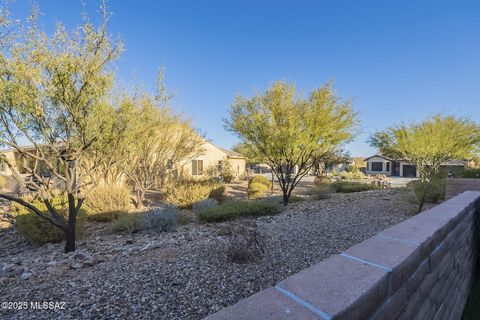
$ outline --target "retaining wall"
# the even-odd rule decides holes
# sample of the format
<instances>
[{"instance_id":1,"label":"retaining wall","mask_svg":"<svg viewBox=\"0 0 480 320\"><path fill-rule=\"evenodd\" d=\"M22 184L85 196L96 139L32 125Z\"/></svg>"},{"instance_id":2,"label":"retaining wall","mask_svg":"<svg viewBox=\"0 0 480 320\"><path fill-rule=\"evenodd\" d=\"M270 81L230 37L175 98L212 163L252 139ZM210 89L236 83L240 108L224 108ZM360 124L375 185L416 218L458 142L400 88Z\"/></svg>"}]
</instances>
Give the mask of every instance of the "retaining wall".
<instances>
[{"instance_id":1,"label":"retaining wall","mask_svg":"<svg viewBox=\"0 0 480 320\"><path fill-rule=\"evenodd\" d=\"M208 317L209 320L224 319L406 319L460 319L472 283L477 255L477 216L480 205L480 192L467 191L429 210L425 211L370 238L352 247L339 255L335 255L284 280L274 287L270 287Z\"/></svg>"},{"instance_id":2,"label":"retaining wall","mask_svg":"<svg viewBox=\"0 0 480 320\"><path fill-rule=\"evenodd\" d=\"M463 192L468 190L473 191L480 191L480 179L476 178L447 178L445 188L445 199L449 199Z\"/></svg>"}]
</instances>

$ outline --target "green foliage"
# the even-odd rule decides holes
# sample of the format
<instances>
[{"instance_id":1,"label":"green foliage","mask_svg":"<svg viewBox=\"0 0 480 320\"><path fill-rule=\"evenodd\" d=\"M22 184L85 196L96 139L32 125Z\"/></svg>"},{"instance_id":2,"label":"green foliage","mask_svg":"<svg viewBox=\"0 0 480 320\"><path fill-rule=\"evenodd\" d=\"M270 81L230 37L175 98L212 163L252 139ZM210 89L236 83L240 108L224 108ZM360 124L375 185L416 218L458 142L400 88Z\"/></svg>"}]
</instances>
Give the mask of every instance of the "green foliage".
<instances>
[{"instance_id":1,"label":"green foliage","mask_svg":"<svg viewBox=\"0 0 480 320\"><path fill-rule=\"evenodd\" d=\"M330 194L334 192L334 191L330 185L323 185L319 186L316 186L308 190L308 194L315 200L320 200L327 199L330 195Z\"/></svg>"},{"instance_id":2,"label":"green foliage","mask_svg":"<svg viewBox=\"0 0 480 320\"><path fill-rule=\"evenodd\" d=\"M21 151L21 169L32 173L34 178L26 182L17 171L17 159L2 158L13 171L13 175L23 187L24 183L44 197L55 185L60 185L74 201L70 202L70 218L78 214L76 208L79 198L88 186L91 179L92 170L91 155L94 151L94 141L106 132L103 123L104 110L108 107L114 82L113 62L118 58L123 46L107 33L107 11L104 3L102 7L102 20L96 27L85 14L82 24L69 31L63 23L57 23L55 30L51 32L44 31L38 19L40 15L38 8L34 7L26 25L20 20L16 19L7 28L11 37L2 37L0 77L4 80L0 82L0 145L7 145ZM64 222L71 219L57 219L56 226L73 236L75 225ZM65 248L66 253L75 250L75 237L67 237ZM38 174L40 170L50 173L49 177ZM21 148L29 143L32 148ZM28 219L22 216L21 221Z\"/></svg>"},{"instance_id":3,"label":"green foliage","mask_svg":"<svg viewBox=\"0 0 480 320\"><path fill-rule=\"evenodd\" d=\"M467 178L480 178L480 169L478 168L467 168L469 169L465 169L460 173L460 177Z\"/></svg>"},{"instance_id":4,"label":"green foliage","mask_svg":"<svg viewBox=\"0 0 480 320\"><path fill-rule=\"evenodd\" d=\"M219 175L223 178L223 182L227 183L231 183L234 179L234 175L233 170L231 164L228 160L229 159L224 159L222 162L222 166L221 175Z\"/></svg>"},{"instance_id":5,"label":"green foliage","mask_svg":"<svg viewBox=\"0 0 480 320\"><path fill-rule=\"evenodd\" d=\"M203 151L204 140L192 127L190 121L175 113L167 104L169 100L167 97L162 98L142 92L136 97L130 99L129 107L131 116L127 127L129 139L125 143L125 157L122 169L126 175L136 197L136 208L142 208L145 193L169 175L178 171L180 163L186 159L194 157Z\"/></svg>"},{"instance_id":6,"label":"green foliage","mask_svg":"<svg viewBox=\"0 0 480 320\"><path fill-rule=\"evenodd\" d=\"M129 189L122 186L100 186L102 187L97 187L87 194L85 201L85 208L87 212L87 216L88 220L100 222L108 222L117 219L119 216L129 212L131 202Z\"/></svg>"},{"instance_id":7,"label":"green foliage","mask_svg":"<svg viewBox=\"0 0 480 320\"><path fill-rule=\"evenodd\" d=\"M282 202L283 204L283 197L281 196L270 196L272 197L264 198L263 201L273 201L281 204ZM289 201L289 203L296 203L300 202L305 201L305 198L300 196L295 195L291 195Z\"/></svg>"},{"instance_id":8,"label":"green foliage","mask_svg":"<svg viewBox=\"0 0 480 320\"><path fill-rule=\"evenodd\" d=\"M346 172L350 172L355 173L359 172L359 168L356 165L352 164L350 165L348 165L345 170Z\"/></svg>"},{"instance_id":9,"label":"green foliage","mask_svg":"<svg viewBox=\"0 0 480 320\"><path fill-rule=\"evenodd\" d=\"M225 195L225 190L226 190L225 186L220 186L211 190L207 198L214 199L220 203L224 201Z\"/></svg>"},{"instance_id":10,"label":"green foliage","mask_svg":"<svg viewBox=\"0 0 480 320\"><path fill-rule=\"evenodd\" d=\"M255 176L254 176L250 179L248 184L251 185L249 184L257 183L265 185L267 188L271 188L272 184L271 180L263 176L259 175Z\"/></svg>"},{"instance_id":11,"label":"green foliage","mask_svg":"<svg viewBox=\"0 0 480 320\"><path fill-rule=\"evenodd\" d=\"M180 184L168 187L164 196L164 203L182 208L191 208L193 204L206 199L210 197L210 195L220 198L225 190L223 186L218 182L211 180L206 180L202 181L188 181L180 183Z\"/></svg>"},{"instance_id":12,"label":"green foliage","mask_svg":"<svg viewBox=\"0 0 480 320\"><path fill-rule=\"evenodd\" d=\"M245 98L237 96L230 110L230 117L225 123L226 129L237 134L245 147L271 167L276 172L285 200L294 188L299 178L311 169L317 161L322 161L325 154L351 140L357 122L356 115L351 106L351 101L343 101L334 91L330 83L310 92L309 97L304 97L297 93L294 85L283 82L275 82L267 91L251 98ZM293 173L294 163L298 169Z\"/></svg>"},{"instance_id":13,"label":"green foliage","mask_svg":"<svg viewBox=\"0 0 480 320\"><path fill-rule=\"evenodd\" d=\"M332 179L330 177L323 175L319 175L314 178L314 184L315 186L319 186L330 185L328 184L332 183Z\"/></svg>"},{"instance_id":14,"label":"green foliage","mask_svg":"<svg viewBox=\"0 0 480 320\"><path fill-rule=\"evenodd\" d=\"M262 163L263 161L259 155L255 154L255 150L252 149L249 144L244 143L240 142L233 147L232 150L240 154L241 154L247 158L247 164L258 163Z\"/></svg>"},{"instance_id":15,"label":"green foliage","mask_svg":"<svg viewBox=\"0 0 480 320\"><path fill-rule=\"evenodd\" d=\"M16 217L16 226L19 233L27 239L35 243L41 244L48 243L57 243L62 241L65 239L65 235L63 231L53 225L49 222L32 212L29 212L25 214L21 214ZM82 211L80 211L77 216L77 220L75 230L77 236L82 235L84 231L85 220L86 214Z\"/></svg>"},{"instance_id":16,"label":"green foliage","mask_svg":"<svg viewBox=\"0 0 480 320\"><path fill-rule=\"evenodd\" d=\"M331 184L331 186L332 190L337 193L349 193L367 191L373 190L377 190L380 188L375 185L366 183L365 183L353 181L338 181Z\"/></svg>"},{"instance_id":17,"label":"green foliage","mask_svg":"<svg viewBox=\"0 0 480 320\"><path fill-rule=\"evenodd\" d=\"M413 191L412 202L420 206L418 212L421 211L425 203L437 203L445 198L445 188L446 178L447 174L444 172L440 172L436 174L430 179L425 181L419 180L415 180L411 181L407 184L407 188Z\"/></svg>"},{"instance_id":18,"label":"green foliage","mask_svg":"<svg viewBox=\"0 0 480 320\"><path fill-rule=\"evenodd\" d=\"M142 214L127 214L125 215L121 215L118 219L114 221L111 227L113 233L136 233L141 231L145 229L145 225Z\"/></svg>"},{"instance_id":19,"label":"green foliage","mask_svg":"<svg viewBox=\"0 0 480 320\"><path fill-rule=\"evenodd\" d=\"M270 188L264 185L266 184L258 183L249 183L247 190L247 194L250 199L252 199L259 198L264 196L268 193L269 189Z\"/></svg>"},{"instance_id":20,"label":"green foliage","mask_svg":"<svg viewBox=\"0 0 480 320\"><path fill-rule=\"evenodd\" d=\"M217 200L210 198L198 202L196 203L192 206L192 210L197 214L207 209L213 208L219 204Z\"/></svg>"},{"instance_id":21,"label":"green foliage","mask_svg":"<svg viewBox=\"0 0 480 320\"><path fill-rule=\"evenodd\" d=\"M152 209L143 214L143 222L146 228L158 232L168 232L175 231L180 220L180 216L179 211L176 207L168 206L167 207L161 208Z\"/></svg>"},{"instance_id":22,"label":"green foliage","mask_svg":"<svg viewBox=\"0 0 480 320\"><path fill-rule=\"evenodd\" d=\"M356 170L353 171L344 171L339 173L339 177L343 180L360 180L365 179L367 178L365 174L364 174L360 171Z\"/></svg>"},{"instance_id":23,"label":"green foliage","mask_svg":"<svg viewBox=\"0 0 480 320\"><path fill-rule=\"evenodd\" d=\"M198 218L200 222L220 222L234 219L240 217L274 215L280 213L282 210L280 204L274 201L230 201L222 205L205 210L198 214Z\"/></svg>"},{"instance_id":24,"label":"green foliage","mask_svg":"<svg viewBox=\"0 0 480 320\"><path fill-rule=\"evenodd\" d=\"M426 181L439 171L440 166L446 161L450 159L458 159L471 158L478 149L480 141L480 126L471 120L449 116L443 117L438 115L431 118L426 119L422 122L409 125L401 125L390 128L385 131L375 133L370 139L370 144L378 149L383 153L390 156L403 159L416 165L422 181Z\"/></svg>"},{"instance_id":25,"label":"green foliage","mask_svg":"<svg viewBox=\"0 0 480 320\"><path fill-rule=\"evenodd\" d=\"M26 239L39 244L60 242L64 240L65 236L64 232L49 222L23 206L13 202L11 206L12 214L15 219L15 225L20 234L26 238ZM51 205L66 219L68 219L68 208L66 196L58 195L55 197L50 199ZM28 194L21 197L23 199L41 210L44 214L48 216L50 215L44 203L33 194ZM85 210L80 210L77 216L77 221L75 230L77 235L83 234L86 217Z\"/></svg>"}]
</instances>

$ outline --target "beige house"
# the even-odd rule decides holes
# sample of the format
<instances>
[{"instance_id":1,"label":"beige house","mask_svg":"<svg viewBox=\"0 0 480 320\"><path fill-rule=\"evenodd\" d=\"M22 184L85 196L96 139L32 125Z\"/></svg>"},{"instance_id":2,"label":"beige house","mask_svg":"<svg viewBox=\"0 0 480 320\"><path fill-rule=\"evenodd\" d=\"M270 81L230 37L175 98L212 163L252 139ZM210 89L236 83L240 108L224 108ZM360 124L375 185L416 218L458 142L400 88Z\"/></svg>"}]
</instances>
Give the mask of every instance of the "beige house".
<instances>
[{"instance_id":1,"label":"beige house","mask_svg":"<svg viewBox=\"0 0 480 320\"><path fill-rule=\"evenodd\" d=\"M0 186L0 187L4 187L6 189L10 190L15 191L18 189L18 185L17 181L13 178L11 169L9 168L5 162L1 161L3 157L11 163L15 163L15 154L13 149L10 149L6 150L0 151L2 155L2 158L0 158L0 175L4 177L5 177L5 182L6 180L5 186Z\"/></svg>"},{"instance_id":2,"label":"beige house","mask_svg":"<svg viewBox=\"0 0 480 320\"><path fill-rule=\"evenodd\" d=\"M244 177L246 170L246 158L242 155L233 151L221 148L206 140L205 139L202 148L202 152L197 156L191 159L185 159L180 165L181 175L198 179L206 178L210 175L219 176L225 166L225 162L228 161L233 175L236 179ZM13 191L18 191L19 187L18 183L12 175L12 172L5 162L0 161L0 175L4 176L6 181L4 188ZM5 158L11 163L16 163L15 158L16 151L13 149L0 150L1 156ZM28 174L21 167L17 170L24 179L29 179ZM48 170L41 171L42 169L40 166L40 174L45 175L49 174ZM34 148L29 145L24 148Z\"/></svg>"},{"instance_id":3,"label":"beige house","mask_svg":"<svg viewBox=\"0 0 480 320\"><path fill-rule=\"evenodd\" d=\"M13 172L2 159L4 159L17 168L14 168L23 180L28 181L33 178L27 171L27 170L20 165L18 160L19 158L18 153L15 149L11 148L11 149L0 150L0 176L4 177L6 182L4 186L0 186L10 191L17 192L21 189L18 182L13 176ZM37 168L37 173L45 177L49 177L50 173L46 166L40 163ZM35 146L24 146L23 149L31 151L35 150ZM60 185L58 180L52 176L51 181L53 184Z\"/></svg>"},{"instance_id":4,"label":"beige house","mask_svg":"<svg viewBox=\"0 0 480 320\"><path fill-rule=\"evenodd\" d=\"M213 172L216 176L220 174L225 165L225 160L229 163L233 174L235 178L240 178L245 176L246 168L246 157L238 153L231 150L225 149L215 145L205 139L201 154L182 164L183 169L182 173L195 178L202 178L208 176L208 174Z\"/></svg>"}]
</instances>

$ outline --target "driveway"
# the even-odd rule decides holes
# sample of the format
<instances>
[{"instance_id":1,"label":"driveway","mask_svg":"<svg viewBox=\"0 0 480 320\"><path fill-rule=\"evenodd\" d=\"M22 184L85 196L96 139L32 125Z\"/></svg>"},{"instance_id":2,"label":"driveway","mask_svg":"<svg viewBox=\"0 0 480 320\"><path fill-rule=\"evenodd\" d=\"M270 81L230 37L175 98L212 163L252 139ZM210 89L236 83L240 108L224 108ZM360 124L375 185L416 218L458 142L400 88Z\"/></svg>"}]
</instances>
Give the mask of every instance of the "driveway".
<instances>
[{"instance_id":1,"label":"driveway","mask_svg":"<svg viewBox=\"0 0 480 320\"><path fill-rule=\"evenodd\" d=\"M392 187L406 187L407 183L414 180L417 180L417 178L413 178L397 177L389 177L386 179L390 182Z\"/></svg>"}]
</instances>

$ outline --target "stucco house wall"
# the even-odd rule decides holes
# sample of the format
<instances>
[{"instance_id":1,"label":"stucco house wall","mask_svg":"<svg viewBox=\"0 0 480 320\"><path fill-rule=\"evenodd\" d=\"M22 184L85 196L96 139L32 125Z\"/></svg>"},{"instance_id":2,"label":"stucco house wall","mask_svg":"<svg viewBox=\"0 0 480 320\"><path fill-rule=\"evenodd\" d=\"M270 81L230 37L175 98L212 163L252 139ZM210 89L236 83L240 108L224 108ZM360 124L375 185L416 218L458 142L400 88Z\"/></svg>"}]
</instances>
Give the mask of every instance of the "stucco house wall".
<instances>
[{"instance_id":1,"label":"stucco house wall","mask_svg":"<svg viewBox=\"0 0 480 320\"><path fill-rule=\"evenodd\" d=\"M210 168L215 169L216 174L220 174L219 170L224 161L228 161L230 165L235 178L240 178L246 175L246 158L242 155L232 151L218 147L210 142L205 140L201 154L191 159L186 159L176 168L178 174L184 177L192 177L196 179L201 179L207 177L207 170ZM0 175L2 175L6 178L7 182L5 189L12 191L19 191L19 183L12 177L12 172L5 163L0 163ZM0 151L7 159L11 163L15 163L14 150L4 150ZM194 160L196 163L197 170L194 172Z\"/></svg>"},{"instance_id":2,"label":"stucco house wall","mask_svg":"<svg viewBox=\"0 0 480 320\"><path fill-rule=\"evenodd\" d=\"M220 173L219 170L225 160L229 162L235 178L239 178L244 176L246 171L246 157L232 151L221 148L208 141L205 141L202 147L202 153L197 156L190 159L186 159L180 166L183 175L198 179L205 178L209 169Z\"/></svg>"},{"instance_id":3,"label":"stucco house wall","mask_svg":"<svg viewBox=\"0 0 480 320\"><path fill-rule=\"evenodd\" d=\"M366 160L366 174L369 175L380 175L391 176L392 174L392 167L393 163L391 160L381 157L375 156L373 157L367 159L369 160ZM380 171L376 171L372 170L373 163L382 163L382 170Z\"/></svg>"},{"instance_id":4,"label":"stucco house wall","mask_svg":"<svg viewBox=\"0 0 480 320\"><path fill-rule=\"evenodd\" d=\"M365 159L367 165L366 172L367 175L379 175L379 174L387 176L411 177L414 172L417 179L420 175L414 164L404 161L400 159L391 159L382 155L375 155ZM468 160L457 160L453 159L445 162L441 166L442 169L453 175L457 174L463 170L468 164ZM383 164L381 170L377 171L374 167L378 167L376 168L379 169L379 163ZM395 166L398 166L398 171L399 172L395 173ZM406 170L410 170L407 173Z\"/></svg>"},{"instance_id":5,"label":"stucco house wall","mask_svg":"<svg viewBox=\"0 0 480 320\"><path fill-rule=\"evenodd\" d=\"M1 175L6 178L6 183L4 187L4 189L11 191L18 191L19 187L19 185L12 175L12 172L10 168L4 162L0 162L0 175ZM3 156L11 163L15 163L15 159L14 152L13 150L7 150L2 152Z\"/></svg>"}]
</instances>

